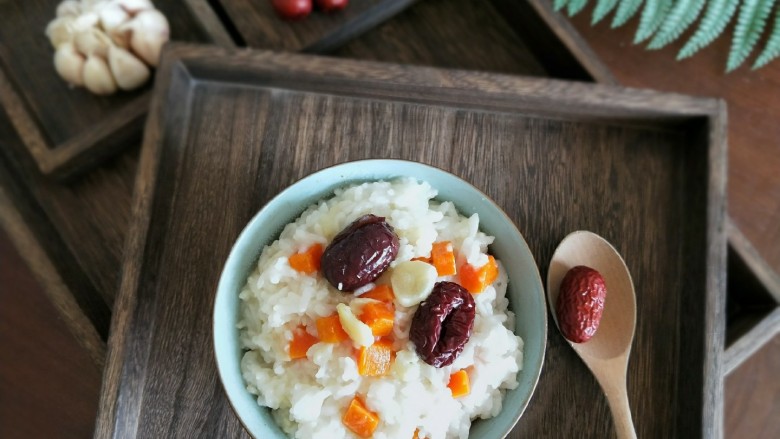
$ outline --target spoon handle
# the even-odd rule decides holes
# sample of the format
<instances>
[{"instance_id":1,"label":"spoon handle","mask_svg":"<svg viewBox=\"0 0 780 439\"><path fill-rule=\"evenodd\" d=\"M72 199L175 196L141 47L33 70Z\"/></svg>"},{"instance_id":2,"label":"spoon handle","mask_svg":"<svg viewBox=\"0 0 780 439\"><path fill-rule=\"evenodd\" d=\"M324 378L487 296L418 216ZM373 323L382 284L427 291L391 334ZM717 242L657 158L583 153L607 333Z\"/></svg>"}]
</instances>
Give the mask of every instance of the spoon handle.
<instances>
[{"instance_id":1,"label":"spoon handle","mask_svg":"<svg viewBox=\"0 0 780 439\"><path fill-rule=\"evenodd\" d=\"M630 409L628 397L624 389L611 392L606 392L605 391L612 414L618 439L636 439L637 437L634 426Z\"/></svg>"}]
</instances>

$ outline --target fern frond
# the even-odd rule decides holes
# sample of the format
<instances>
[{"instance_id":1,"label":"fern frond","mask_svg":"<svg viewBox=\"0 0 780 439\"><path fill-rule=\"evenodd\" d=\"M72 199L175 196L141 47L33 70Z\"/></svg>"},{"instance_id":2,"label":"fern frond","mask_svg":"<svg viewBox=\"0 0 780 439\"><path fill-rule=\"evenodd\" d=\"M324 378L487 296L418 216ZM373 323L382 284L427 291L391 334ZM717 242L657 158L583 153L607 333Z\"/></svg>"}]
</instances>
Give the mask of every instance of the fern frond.
<instances>
[{"instance_id":1,"label":"fern frond","mask_svg":"<svg viewBox=\"0 0 780 439\"><path fill-rule=\"evenodd\" d=\"M634 16L641 6L644 0L620 0L620 4L619 4L611 25L612 28L616 28L621 26L625 24L628 20Z\"/></svg>"},{"instance_id":2,"label":"fern frond","mask_svg":"<svg viewBox=\"0 0 780 439\"><path fill-rule=\"evenodd\" d=\"M614 9L618 2L618 0L599 0L597 4L594 9L591 24L594 25L601 21L602 19Z\"/></svg>"},{"instance_id":3,"label":"fern frond","mask_svg":"<svg viewBox=\"0 0 780 439\"><path fill-rule=\"evenodd\" d=\"M647 49L660 49L678 38L698 17L702 10L706 0L678 0L665 19L649 44Z\"/></svg>"},{"instance_id":4,"label":"fern frond","mask_svg":"<svg viewBox=\"0 0 780 439\"><path fill-rule=\"evenodd\" d=\"M570 1L568 0L555 0L553 6L555 11L559 11Z\"/></svg>"},{"instance_id":5,"label":"fern frond","mask_svg":"<svg viewBox=\"0 0 780 439\"><path fill-rule=\"evenodd\" d=\"M774 59L780 56L780 7L776 11L775 18L772 31L768 40L764 48L756 61L752 67L753 70L760 68L764 66Z\"/></svg>"},{"instance_id":6,"label":"fern frond","mask_svg":"<svg viewBox=\"0 0 780 439\"><path fill-rule=\"evenodd\" d=\"M634 44L640 43L655 33L672 7L673 0L647 0L640 19L640 23L634 39Z\"/></svg>"},{"instance_id":7,"label":"fern frond","mask_svg":"<svg viewBox=\"0 0 780 439\"><path fill-rule=\"evenodd\" d=\"M677 55L677 59L680 60L691 56L714 41L723 31L733 16L739 3L739 0L709 0L708 6L698 28L694 34L687 42Z\"/></svg>"},{"instance_id":8,"label":"fern frond","mask_svg":"<svg viewBox=\"0 0 780 439\"><path fill-rule=\"evenodd\" d=\"M739 67L749 55L760 37L770 13L774 4L775 0L745 0L741 7L727 63L727 72L730 72Z\"/></svg>"},{"instance_id":9,"label":"fern frond","mask_svg":"<svg viewBox=\"0 0 780 439\"><path fill-rule=\"evenodd\" d=\"M587 0L569 0L567 5L568 11L569 16L573 16L580 12L587 4Z\"/></svg>"}]
</instances>

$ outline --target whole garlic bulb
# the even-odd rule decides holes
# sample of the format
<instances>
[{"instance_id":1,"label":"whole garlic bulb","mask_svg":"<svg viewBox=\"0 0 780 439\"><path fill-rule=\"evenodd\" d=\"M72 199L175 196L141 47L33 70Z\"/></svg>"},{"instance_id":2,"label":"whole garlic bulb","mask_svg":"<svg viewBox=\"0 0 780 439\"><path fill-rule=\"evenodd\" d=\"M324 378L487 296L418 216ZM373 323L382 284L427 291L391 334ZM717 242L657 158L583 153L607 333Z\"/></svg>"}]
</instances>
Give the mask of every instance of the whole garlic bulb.
<instances>
[{"instance_id":1,"label":"whole garlic bulb","mask_svg":"<svg viewBox=\"0 0 780 439\"><path fill-rule=\"evenodd\" d=\"M54 65L59 75L73 86L84 86L93 93L103 95L113 93L119 89L131 90L142 86L150 77L150 67L158 64L162 45L169 40L169 24L164 15L156 9L150 0L64 0L57 8L57 17L47 25L46 34L55 50Z\"/></svg>"}]
</instances>

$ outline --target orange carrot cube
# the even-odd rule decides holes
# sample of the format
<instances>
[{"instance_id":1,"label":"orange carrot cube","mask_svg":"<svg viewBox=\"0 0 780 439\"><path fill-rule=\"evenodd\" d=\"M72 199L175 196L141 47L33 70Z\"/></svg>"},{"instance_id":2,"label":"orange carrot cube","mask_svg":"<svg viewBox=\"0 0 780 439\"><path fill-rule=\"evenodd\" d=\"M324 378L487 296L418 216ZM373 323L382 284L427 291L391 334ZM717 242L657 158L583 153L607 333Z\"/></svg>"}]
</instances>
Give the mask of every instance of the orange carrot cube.
<instances>
[{"instance_id":1,"label":"orange carrot cube","mask_svg":"<svg viewBox=\"0 0 780 439\"><path fill-rule=\"evenodd\" d=\"M492 255L488 255L488 262L481 267L475 267L465 262L460 268L459 273L460 284L472 294L480 293L489 285L494 282L498 274L498 267L496 262Z\"/></svg>"},{"instance_id":2,"label":"orange carrot cube","mask_svg":"<svg viewBox=\"0 0 780 439\"><path fill-rule=\"evenodd\" d=\"M359 397L355 396L342 417L342 423L350 430L354 433L363 438L370 438L377 427L379 423L379 416L375 413L370 411L365 405Z\"/></svg>"},{"instance_id":3,"label":"orange carrot cube","mask_svg":"<svg viewBox=\"0 0 780 439\"><path fill-rule=\"evenodd\" d=\"M359 374L365 376L381 376L386 374L389 370L394 358L393 344L391 340L384 339L380 339L370 346L367 347L363 346L358 350L357 361Z\"/></svg>"},{"instance_id":4,"label":"orange carrot cube","mask_svg":"<svg viewBox=\"0 0 780 439\"><path fill-rule=\"evenodd\" d=\"M300 326L294 330L293 337L289 344L289 354L291 359L305 358L308 350L308 349L319 341L317 338L307 332L303 326Z\"/></svg>"},{"instance_id":5,"label":"orange carrot cube","mask_svg":"<svg viewBox=\"0 0 780 439\"><path fill-rule=\"evenodd\" d=\"M344 330L341 324L338 314L334 314L329 316L317 319L316 324L320 341L328 343L338 343L349 338L348 334Z\"/></svg>"},{"instance_id":6,"label":"orange carrot cube","mask_svg":"<svg viewBox=\"0 0 780 439\"><path fill-rule=\"evenodd\" d=\"M320 261L324 250L321 244L318 243L311 246L304 251L291 255L288 259L290 266L297 271L306 274L313 274L319 271L320 267Z\"/></svg>"},{"instance_id":7,"label":"orange carrot cube","mask_svg":"<svg viewBox=\"0 0 780 439\"><path fill-rule=\"evenodd\" d=\"M466 395L470 394L470 384L469 377L466 370L461 370L451 375L448 385L452 393L453 398L457 398Z\"/></svg>"},{"instance_id":8,"label":"orange carrot cube","mask_svg":"<svg viewBox=\"0 0 780 439\"><path fill-rule=\"evenodd\" d=\"M376 287L369 291L361 295L360 298L367 298L381 301L386 303L393 304L395 297L391 285L377 285Z\"/></svg>"},{"instance_id":9,"label":"orange carrot cube","mask_svg":"<svg viewBox=\"0 0 780 439\"><path fill-rule=\"evenodd\" d=\"M394 310L393 305L383 302L370 302L363 305L359 319L371 328L373 335L378 337L391 335L394 323Z\"/></svg>"},{"instance_id":10,"label":"orange carrot cube","mask_svg":"<svg viewBox=\"0 0 780 439\"><path fill-rule=\"evenodd\" d=\"M451 242L447 241L442 242L433 243L431 255L432 264L437 270L438 276L444 276L455 275L457 271L456 268L455 256Z\"/></svg>"}]
</instances>

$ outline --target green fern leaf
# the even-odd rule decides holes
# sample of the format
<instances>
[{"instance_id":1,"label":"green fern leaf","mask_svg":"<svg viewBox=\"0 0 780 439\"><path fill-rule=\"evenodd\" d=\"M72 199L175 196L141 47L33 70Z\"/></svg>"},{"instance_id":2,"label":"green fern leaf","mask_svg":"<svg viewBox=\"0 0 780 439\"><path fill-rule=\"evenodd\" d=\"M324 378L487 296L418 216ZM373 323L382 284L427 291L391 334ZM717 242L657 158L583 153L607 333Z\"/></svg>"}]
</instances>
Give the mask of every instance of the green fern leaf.
<instances>
[{"instance_id":1,"label":"green fern leaf","mask_svg":"<svg viewBox=\"0 0 780 439\"><path fill-rule=\"evenodd\" d=\"M764 66L774 59L780 56L780 7L776 11L772 33L764 48L756 61L752 67L753 70L760 68Z\"/></svg>"},{"instance_id":2,"label":"green fern leaf","mask_svg":"<svg viewBox=\"0 0 780 439\"><path fill-rule=\"evenodd\" d=\"M595 8L594 9L591 24L594 25L601 21L602 19L614 9L618 2L618 0L599 0Z\"/></svg>"},{"instance_id":3,"label":"green fern leaf","mask_svg":"<svg viewBox=\"0 0 780 439\"><path fill-rule=\"evenodd\" d=\"M567 4L569 0L555 0L554 3L553 8L554 6L554 10L559 11Z\"/></svg>"},{"instance_id":4,"label":"green fern leaf","mask_svg":"<svg viewBox=\"0 0 780 439\"><path fill-rule=\"evenodd\" d=\"M670 12L649 44L647 49L660 49L678 38L695 20L701 12L706 0L678 0Z\"/></svg>"},{"instance_id":5,"label":"green fern leaf","mask_svg":"<svg viewBox=\"0 0 780 439\"><path fill-rule=\"evenodd\" d=\"M586 5L587 4L587 0L569 0L568 5L568 12L569 16L573 16L580 12Z\"/></svg>"},{"instance_id":6,"label":"green fern leaf","mask_svg":"<svg viewBox=\"0 0 780 439\"><path fill-rule=\"evenodd\" d=\"M727 63L727 72L730 72L739 67L750 54L753 48L759 39L774 4L775 0L745 0L741 7Z\"/></svg>"},{"instance_id":7,"label":"green fern leaf","mask_svg":"<svg viewBox=\"0 0 780 439\"><path fill-rule=\"evenodd\" d=\"M671 9L674 0L647 0L640 19L640 23L634 39L634 44L640 43L654 34L664 20Z\"/></svg>"},{"instance_id":8,"label":"green fern leaf","mask_svg":"<svg viewBox=\"0 0 780 439\"><path fill-rule=\"evenodd\" d=\"M620 0L620 4L619 4L611 25L612 28L616 28L621 26L625 24L628 20L634 16L641 6L644 0Z\"/></svg>"},{"instance_id":9,"label":"green fern leaf","mask_svg":"<svg viewBox=\"0 0 780 439\"><path fill-rule=\"evenodd\" d=\"M689 57L715 40L723 31L733 16L739 3L739 0L709 0L708 6L696 32L687 42L678 54L677 59L680 60Z\"/></svg>"}]
</instances>

